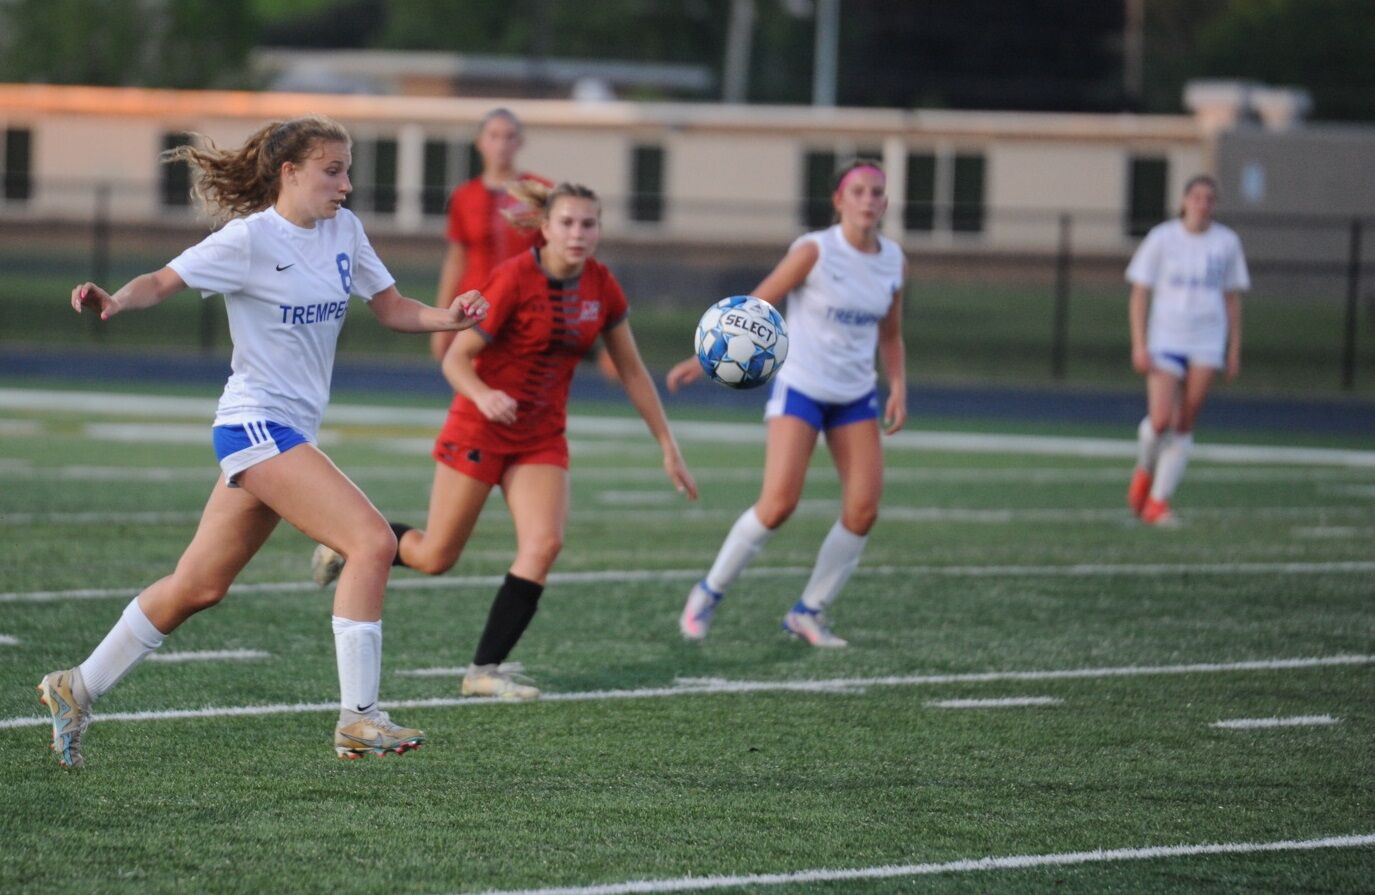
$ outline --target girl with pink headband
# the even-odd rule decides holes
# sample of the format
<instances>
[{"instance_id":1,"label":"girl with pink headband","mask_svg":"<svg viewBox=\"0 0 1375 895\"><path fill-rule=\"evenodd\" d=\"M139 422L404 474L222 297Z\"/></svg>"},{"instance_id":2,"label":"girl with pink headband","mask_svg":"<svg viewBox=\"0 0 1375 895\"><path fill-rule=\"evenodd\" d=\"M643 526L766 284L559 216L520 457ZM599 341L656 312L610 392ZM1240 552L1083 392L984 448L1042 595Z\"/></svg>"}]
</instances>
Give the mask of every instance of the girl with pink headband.
<instances>
[{"instance_id":1,"label":"girl with pink headband","mask_svg":"<svg viewBox=\"0 0 1375 895\"><path fill-rule=\"evenodd\" d=\"M906 418L905 350L902 338L901 307L907 265L899 245L878 233L887 205L885 174L877 162L858 158L836 173L832 198L836 217L832 227L798 237L777 267L750 293L773 304L787 300L789 359L774 379L765 414L768 425L764 477L759 499L736 520L705 577L691 588L680 618L680 631L687 640L703 640L726 591L796 509L819 434L824 434L842 484L841 515L822 543L809 581L783 620L784 631L817 648L845 647L848 642L831 632L825 613L860 562L867 536L877 518L882 489L880 429L891 436L902 428ZM672 393L704 374L694 356L672 367L666 383ZM888 387L881 417L875 354L882 360Z\"/></svg>"}]
</instances>

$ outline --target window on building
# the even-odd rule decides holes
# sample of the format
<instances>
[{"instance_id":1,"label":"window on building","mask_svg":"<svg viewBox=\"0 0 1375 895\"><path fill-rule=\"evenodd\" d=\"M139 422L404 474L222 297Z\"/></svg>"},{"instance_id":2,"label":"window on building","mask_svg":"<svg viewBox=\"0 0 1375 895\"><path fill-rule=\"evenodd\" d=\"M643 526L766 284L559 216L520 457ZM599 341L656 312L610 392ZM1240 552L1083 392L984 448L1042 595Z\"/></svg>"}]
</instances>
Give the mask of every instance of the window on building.
<instances>
[{"instance_id":1,"label":"window on building","mask_svg":"<svg viewBox=\"0 0 1375 895\"><path fill-rule=\"evenodd\" d=\"M635 145L632 151L629 219L639 222L659 222L663 220L664 206L664 185L665 153L663 147L656 145Z\"/></svg>"},{"instance_id":2,"label":"window on building","mask_svg":"<svg viewBox=\"0 0 1375 895\"><path fill-rule=\"evenodd\" d=\"M833 206L831 200L831 184L837 163L837 154L832 151L808 151L804 159L804 180L802 194L803 198L800 213L804 226L810 230L822 229L830 225L833 218Z\"/></svg>"},{"instance_id":3,"label":"window on building","mask_svg":"<svg viewBox=\"0 0 1375 895\"><path fill-rule=\"evenodd\" d=\"M958 153L953 157L953 181L951 219L951 230L955 232L981 232L984 226L985 208L985 159L982 154Z\"/></svg>"},{"instance_id":4,"label":"window on building","mask_svg":"<svg viewBox=\"0 0 1375 895\"><path fill-rule=\"evenodd\" d=\"M903 211L903 226L907 232L931 232L935 226L935 208L936 156L932 153L908 153L906 160L905 178L906 182Z\"/></svg>"},{"instance_id":5,"label":"window on building","mask_svg":"<svg viewBox=\"0 0 1375 895\"><path fill-rule=\"evenodd\" d=\"M421 203L423 215L444 215L447 197L451 189L448 172L448 159L449 147L446 142L439 140L425 140L423 150L422 191Z\"/></svg>"},{"instance_id":6,"label":"window on building","mask_svg":"<svg viewBox=\"0 0 1375 895\"><path fill-rule=\"evenodd\" d=\"M189 164L184 161L160 163L160 200L163 207L176 208L189 207L191 203L190 189L191 185L191 170ZM162 150L166 151L192 144L191 136L184 132L169 132L162 136Z\"/></svg>"},{"instance_id":7,"label":"window on building","mask_svg":"<svg viewBox=\"0 0 1375 895\"><path fill-rule=\"evenodd\" d=\"M1143 236L1153 226L1167 217L1168 163L1166 159L1153 157L1132 157L1129 164L1128 189L1128 205L1126 231L1130 236Z\"/></svg>"},{"instance_id":8,"label":"window on building","mask_svg":"<svg viewBox=\"0 0 1375 895\"><path fill-rule=\"evenodd\" d=\"M384 138L377 140L374 147L372 171L372 195L371 210L379 213L394 214L397 206L397 177L398 145L395 139Z\"/></svg>"},{"instance_id":9,"label":"window on building","mask_svg":"<svg viewBox=\"0 0 1375 895\"><path fill-rule=\"evenodd\" d=\"M6 128L2 157L4 178L3 189L3 196L6 201L20 202L28 200L32 194L31 167L32 161L32 131L21 128Z\"/></svg>"},{"instance_id":10,"label":"window on building","mask_svg":"<svg viewBox=\"0 0 1375 895\"><path fill-rule=\"evenodd\" d=\"M464 165L455 178L455 182L464 181L481 175L483 171L483 161L474 141L463 145L461 154L464 159Z\"/></svg>"}]
</instances>

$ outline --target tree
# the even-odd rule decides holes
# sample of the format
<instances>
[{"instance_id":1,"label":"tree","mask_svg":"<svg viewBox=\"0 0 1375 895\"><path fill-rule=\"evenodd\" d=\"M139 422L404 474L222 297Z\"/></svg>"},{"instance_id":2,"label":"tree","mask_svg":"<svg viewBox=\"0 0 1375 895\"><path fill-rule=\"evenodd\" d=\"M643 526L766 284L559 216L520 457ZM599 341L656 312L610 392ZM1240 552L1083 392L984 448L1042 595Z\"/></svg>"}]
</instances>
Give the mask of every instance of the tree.
<instances>
[{"instance_id":1,"label":"tree","mask_svg":"<svg viewBox=\"0 0 1375 895\"><path fill-rule=\"evenodd\" d=\"M1375 46L1375 5L1366 0L1150 0L1147 5L1147 106L1158 111L1177 111L1183 86L1188 79L1202 77L1246 79L1305 88L1314 96L1314 117L1348 120L1375 120L1375 67L1370 65L1371 48Z\"/></svg>"},{"instance_id":2,"label":"tree","mask_svg":"<svg viewBox=\"0 0 1375 895\"><path fill-rule=\"evenodd\" d=\"M3 11L4 46L0 46L0 79L22 82L198 88L233 83L256 36L256 21L246 4L206 0L12 0Z\"/></svg>"}]
</instances>

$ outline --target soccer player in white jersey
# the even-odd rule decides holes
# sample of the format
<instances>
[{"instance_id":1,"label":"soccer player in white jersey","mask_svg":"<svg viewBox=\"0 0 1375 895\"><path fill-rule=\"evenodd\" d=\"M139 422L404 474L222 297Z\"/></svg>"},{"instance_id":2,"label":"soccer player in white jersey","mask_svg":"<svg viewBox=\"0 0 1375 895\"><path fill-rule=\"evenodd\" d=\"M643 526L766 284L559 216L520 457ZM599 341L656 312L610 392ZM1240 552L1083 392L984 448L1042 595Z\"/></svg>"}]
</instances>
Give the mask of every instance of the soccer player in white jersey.
<instances>
[{"instance_id":1,"label":"soccer player in white jersey","mask_svg":"<svg viewBox=\"0 0 1375 895\"><path fill-rule=\"evenodd\" d=\"M1216 373L1222 369L1229 381L1239 374L1241 347L1241 292L1250 289L1249 274L1239 238L1234 231L1213 220L1218 190L1215 179L1202 174L1187 181L1180 218L1156 225L1139 246L1125 274L1131 286L1129 305L1133 368L1146 378L1148 413L1138 426L1138 458L1127 494L1128 505L1146 524L1161 526L1178 524L1168 504L1182 477L1192 449L1194 425Z\"/></svg>"},{"instance_id":2,"label":"soccer player in white jersey","mask_svg":"<svg viewBox=\"0 0 1375 895\"><path fill-rule=\"evenodd\" d=\"M394 724L378 706L384 592L396 546L396 536L371 502L316 446L319 421L326 405L337 340L351 295L360 295L382 323L393 330L418 333L469 328L486 315L487 303L478 292L468 292L444 310L402 296L372 248L358 219L342 206L350 192L351 140L342 126L326 118L311 116L265 125L237 149L181 147L164 158L188 162L196 172L194 195L224 226L156 271L137 277L112 294L88 281L71 290L72 309L99 311L101 318L151 307L187 288L224 295L234 347L230 375L214 419L213 442L223 474L209 497L195 535L171 574L149 585L130 602L106 637L80 666L46 675L37 687L53 718L53 749L63 766L83 765L81 737L91 719L91 706L190 616L219 602L237 576L283 518L314 540L329 544L350 558L334 596L333 623L342 705L333 743L339 758L406 752L425 742L424 732Z\"/></svg>"},{"instance_id":3,"label":"soccer player in white jersey","mask_svg":"<svg viewBox=\"0 0 1375 895\"><path fill-rule=\"evenodd\" d=\"M733 525L707 575L691 589L680 617L680 632L689 640L703 640L726 590L797 507L818 435L823 432L842 484L842 513L822 543L809 582L783 620L784 630L816 647L844 647L848 643L832 632L824 614L858 565L869 532L877 518L882 486L879 398L876 388L876 350L887 376L888 394L882 416L882 430L891 436L905 424L907 400L901 314L906 263L898 244L878 234L887 203L885 174L876 162L860 159L838 172L832 197L837 222L828 229L803 235L752 294L773 304L786 300L790 356L774 381L766 409L767 433L764 478L759 498ZM695 356L674 366L666 379L671 392L703 375Z\"/></svg>"}]
</instances>

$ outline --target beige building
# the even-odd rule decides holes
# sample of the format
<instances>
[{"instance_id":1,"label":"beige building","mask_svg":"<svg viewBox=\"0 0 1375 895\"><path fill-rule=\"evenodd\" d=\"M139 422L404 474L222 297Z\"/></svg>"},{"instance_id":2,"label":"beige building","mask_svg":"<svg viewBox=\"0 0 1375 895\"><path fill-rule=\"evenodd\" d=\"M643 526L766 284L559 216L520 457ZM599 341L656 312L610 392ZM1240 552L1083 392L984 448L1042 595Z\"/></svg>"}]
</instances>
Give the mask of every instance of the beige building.
<instances>
[{"instance_id":1,"label":"beige building","mask_svg":"<svg viewBox=\"0 0 1375 895\"><path fill-rule=\"evenodd\" d=\"M528 126L522 165L557 179L585 182L603 194L607 235L628 241L777 246L801 230L829 222L828 180L838 160L857 153L881 157L889 172L892 201L884 231L910 249L1042 250L1056 245L1060 212L1076 214L1078 248L1114 252L1131 245L1133 232L1162 215L1185 178L1210 165L1209 135L1195 117L836 109L699 104L521 100L508 103ZM158 153L193 131L230 146L265 121L309 113L324 113L343 121L355 138L354 204L375 232L439 233L448 189L468 176L475 123L496 101L467 98L182 91L0 84L0 126L5 130L3 216L52 220L89 220L99 202L115 222L168 221L187 216L184 173L158 164Z\"/></svg>"},{"instance_id":2,"label":"beige building","mask_svg":"<svg viewBox=\"0 0 1375 895\"><path fill-rule=\"evenodd\" d=\"M267 120L324 112L342 121L354 136L354 204L374 233L438 235L443 229L445 199L454 185L470 175L475 124L496 102L506 102L527 124L524 166L548 176L587 183L602 194L607 235L621 243L775 247L830 220L829 181L837 162L857 153L882 158L888 171L891 205L883 229L911 252L1042 253L1060 244L1062 220L1072 221L1075 254L1122 255L1151 224L1171 213L1185 179L1203 170L1217 174L1223 183L1223 216L1263 224L1246 235L1249 255L1291 254L1297 240L1314 240L1314 256L1342 255L1347 240L1313 221L1375 212L1375 129L1303 124L1304 94L1235 82L1192 84L1185 98L1194 115L1163 116L876 110L679 103L230 92L206 92L0 84L1 165L0 218L84 222L100 213L119 223L192 221L185 170L159 164L158 154L193 131L230 146Z\"/></svg>"}]
</instances>

